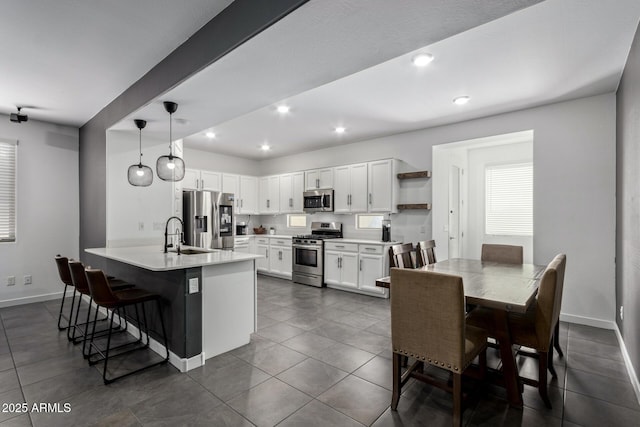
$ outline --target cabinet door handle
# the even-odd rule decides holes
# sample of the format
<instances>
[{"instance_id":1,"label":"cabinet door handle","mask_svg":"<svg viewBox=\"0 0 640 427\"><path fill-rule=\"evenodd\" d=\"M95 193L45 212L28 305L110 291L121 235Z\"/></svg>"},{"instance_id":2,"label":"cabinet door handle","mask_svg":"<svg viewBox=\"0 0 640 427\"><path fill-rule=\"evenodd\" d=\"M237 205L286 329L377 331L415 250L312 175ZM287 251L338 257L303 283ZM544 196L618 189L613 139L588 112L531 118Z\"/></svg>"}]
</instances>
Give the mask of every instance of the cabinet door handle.
<instances>
[{"instance_id":1,"label":"cabinet door handle","mask_svg":"<svg viewBox=\"0 0 640 427\"><path fill-rule=\"evenodd\" d=\"M279 251L278 259L281 260L282 260L282 251Z\"/></svg>"},{"instance_id":2,"label":"cabinet door handle","mask_svg":"<svg viewBox=\"0 0 640 427\"><path fill-rule=\"evenodd\" d=\"M339 248L343 248L346 246L342 245L337 245L334 247Z\"/></svg>"},{"instance_id":3,"label":"cabinet door handle","mask_svg":"<svg viewBox=\"0 0 640 427\"><path fill-rule=\"evenodd\" d=\"M362 260L360 260L359 263L359 270L362 271Z\"/></svg>"},{"instance_id":4,"label":"cabinet door handle","mask_svg":"<svg viewBox=\"0 0 640 427\"><path fill-rule=\"evenodd\" d=\"M377 248L366 247L363 249L370 251L375 251L376 249Z\"/></svg>"},{"instance_id":5,"label":"cabinet door handle","mask_svg":"<svg viewBox=\"0 0 640 427\"><path fill-rule=\"evenodd\" d=\"M269 249L266 249L266 258L269 258Z\"/></svg>"},{"instance_id":6,"label":"cabinet door handle","mask_svg":"<svg viewBox=\"0 0 640 427\"><path fill-rule=\"evenodd\" d=\"M369 204L372 204L372 195L373 194L369 193Z\"/></svg>"},{"instance_id":7,"label":"cabinet door handle","mask_svg":"<svg viewBox=\"0 0 640 427\"><path fill-rule=\"evenodd\" d=\"M270 201L268 198L266 202L267 206L268 209L270 206Z\"/></svg>"},{"instance_id":8,"label":"cabinet door handle","mask_svg":"<svg viewBox=\"0 0 640 427\"><path fill-rule=\"evenodd\" d=\"M240 206L242 209L243 205L243 199L241 199L240 202Z\"/></svg>"},{"instance_id":9,"label":"cabinet door handle","mask_svg":"<svg viewBox=\"0 0 640 427\"><path fill-rule=\"evenodd\" d=\"M320 186L320 181L317 177L316 182L316 188L319 188Z\"/></svg>"},{"instance_id":10,"label":"cabinet door handle","mask_svg":"<svg viewBox=\"0 0 640 427\"><path fill-rule=\"evenodd\" d=\"M342 268L342 257L340 257L339 260L339 268Z\"/></svg>"},{"instance_id":11,"label":"cabinet door handle","mask_svg":"<svg viewBox=\"0 0 640 427\"><path fill-rule=\"evenodd\" d=\"M293 207L293 199L291 198L289 198L289 207Z\"/></svg>"}]
</instances>

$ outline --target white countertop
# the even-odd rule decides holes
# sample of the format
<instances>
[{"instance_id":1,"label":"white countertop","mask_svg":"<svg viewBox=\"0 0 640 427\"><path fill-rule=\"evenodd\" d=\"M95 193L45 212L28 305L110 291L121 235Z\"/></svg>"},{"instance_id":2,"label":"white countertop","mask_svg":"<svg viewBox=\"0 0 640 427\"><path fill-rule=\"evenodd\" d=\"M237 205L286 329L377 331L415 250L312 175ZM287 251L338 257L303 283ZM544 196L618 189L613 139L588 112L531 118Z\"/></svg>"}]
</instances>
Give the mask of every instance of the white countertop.
<instances>
[{"instance_id":1,"label":"white countertop","mask_svg":"<svg viewBox=\"0 0 640 427\"><path fill-rule=\"evenodd\" d=\"M293 237L292 235L288 235L270 234L266 233L268 234L256 234L241 236L235 236L238 237L245 237L249 236L262 237L275 238L279 238L292 239Z\"/></svg>"},{"instance_id":2,"label":"white countertop","mask_svg":"<svg viewBox=\"0 0 640 427\"><path fill-rule=\"evenodd\" d=\"M249 254L224 250L212 250L208 253L185 255L186 254L179 255L175 252L163 253L162 247L154 246L140 246L136 247L104 248L92 248L84 250L88 253L118 261L153 271L164 271L230 263L262 258L262 255ZM190 248L185 246L182 249Z\"/></svg>"}]
</instances>

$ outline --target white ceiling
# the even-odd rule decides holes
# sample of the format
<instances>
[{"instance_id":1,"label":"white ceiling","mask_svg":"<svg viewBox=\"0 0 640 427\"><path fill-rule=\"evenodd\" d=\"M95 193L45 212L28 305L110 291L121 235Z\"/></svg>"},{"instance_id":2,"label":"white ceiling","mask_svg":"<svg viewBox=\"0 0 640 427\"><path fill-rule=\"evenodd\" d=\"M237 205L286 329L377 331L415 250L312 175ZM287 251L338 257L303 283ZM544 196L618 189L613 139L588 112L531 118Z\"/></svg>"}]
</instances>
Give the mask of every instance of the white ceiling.
<instances>
[{"instance_id":1,"label":"white ceiling","mask_svg":"<svg viewBox=\"0 0 640 427\"><path fill-rule=\"evenodd\" d=\"M268 158L443 124L615 90L640 16L640 1L616 0L615 5L597 0L549 0L536 4L538 0L487 0L470 5L468 0L404 0L402 8L387 0L312 0L193 77L116 124L113 129L134 132L133 118L149 120L144 135L167 138L169 118L160 101L169 100L179 103L174 125L174 138L186 137L184 146L255 159ZM43 11L36 13L20 1L11 5L10 14L0 17L0 36L9 40L23 28L34 28L16 37L26 46L24 50L11 49L8 43L0 44L0 113L10 113L15 104L31 104L42 108L27 111L30 117L65 124L82 125L230 2L198 0L180 3L165 1L148 15L144 9L159 0L141 0L129 3L61 0L57 2L40 1ZM433 64L421 70L411 66L410 59L419 50L435 54ZM468 94L472 101L462 108L451 103L453 97ZM283 102L292 108L287 116L277 114L274 107ZM336 125L345 125L347 132L339 137L331 132ZM257 149L265 140L274 148L266 154ZM211 128L218 136L211 141L202 134ZM163 32L167 26L157 22L171 22L171 37ZM44 39L52 49L43 48Z\"/></svg>"},{"instance_id":2,"label":"white ceiling","mask_svg":"<svg viewBox=\"0 0 640 427\"><path fill-rule=\"evenodd\" d=\"M182 103L175 117L184 119L174 125L174 138L184 137L185 147L256 159L275 157L521 109L616 90L640 16L640 1L620 0L614 4L597 0L548 0L444 39L423 29L433 22L446 20L451 27L451 10L424 7L428 2L418 1L399 11L381 1L375 5L377 22L372 17L367 25L349 20L349 14L360 17L371 8L355 2L340 2L351 9L347 17L341 8L311 2L188 81L159 98ZM115 129L133 129L133 117L149 117L160 126L149 126L149 135L168 135L168 117L157 101L134 113ZM423 51L434 55L435 59L427 68L418 69L411 64L412 56ZM361 45L348 40L349 35L365 41L391 56L363 50ZM451 100L458 95L471 95L471 101L465 106L454 105ZM314 71L290 60L293 55L313 64ZM290 114L278 115L275 107L282 103L291 106ZM331 131L338 125L346 127L346 133L340 136ZM495 2L493 12L504 14L503 4ZM273 149L266 153L258 148L266 141ZM218 135L212 141L203 134L209 129ZM332 73L316 75L318 69L329 69ZM352 68L340 69L345 63ZM430 38L436 42L423 43ZM285 64L279 69L274 64Z\"/></svg>"},{"instance_id":3,"label":"white ceiling","mask_svg":"<svg viewBox=\"0 0 640 427\"><path fill-rule=\"evenodd\" d=\"M81 126L141 77L206 23L230 4L232 0L191 0L185 1L161 0L110 1L98 0L32 0L2 2L0 15L0 114L14 113L17 106L25 106L24 112L34 119L75 126Z\"/></svg>"}]
</instances>

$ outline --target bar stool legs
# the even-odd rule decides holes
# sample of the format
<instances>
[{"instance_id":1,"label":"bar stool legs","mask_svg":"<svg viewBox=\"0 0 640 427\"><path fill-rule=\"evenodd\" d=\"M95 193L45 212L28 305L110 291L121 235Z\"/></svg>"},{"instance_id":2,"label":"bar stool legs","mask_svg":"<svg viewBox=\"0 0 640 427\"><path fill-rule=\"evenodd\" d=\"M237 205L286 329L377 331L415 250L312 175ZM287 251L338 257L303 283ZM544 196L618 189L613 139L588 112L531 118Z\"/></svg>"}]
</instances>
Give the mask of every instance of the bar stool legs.
<instances>
[{"instance_id":1,"label":"bar stool legs","mask_svg":"<svg viewBox=\"0 0 640 427\"><path fill-rule=\"evenodd\" d=\"M145 306L145 302L141 302L142 322L140 318L140 313L138 307L138 303L134 304L137 322L139 329L139 335L138 340L113 347L111 345L113 331L115 330L114 326L115 310L111 310L109 315L110 319L110 324L108 329L106 347L101 350L94 340L95 335L92 332L89 347L89 364L94 365L102 361L104 362L103 371L103 380L106 385L122 378L139 372L158 365L164 364L169 360L169 355L166 331L162 315L161 307L159 298L153 298L157 305L162 332L162 336L166 351L165 357L159 361L140 367L136 369L114 377L108 377L108 368L109 360L127 354L140 350L149 348L150 342L150 338ZM146 339L143 339L143 328L145 331ZM116 351L133 346L134 347L121 351ZM95 349L95 353L91 352L91 348ZM93 326L94 332L96 323L94 322ZM91 358L97 354L98 358Z\"/></svg>"}]
</instances>

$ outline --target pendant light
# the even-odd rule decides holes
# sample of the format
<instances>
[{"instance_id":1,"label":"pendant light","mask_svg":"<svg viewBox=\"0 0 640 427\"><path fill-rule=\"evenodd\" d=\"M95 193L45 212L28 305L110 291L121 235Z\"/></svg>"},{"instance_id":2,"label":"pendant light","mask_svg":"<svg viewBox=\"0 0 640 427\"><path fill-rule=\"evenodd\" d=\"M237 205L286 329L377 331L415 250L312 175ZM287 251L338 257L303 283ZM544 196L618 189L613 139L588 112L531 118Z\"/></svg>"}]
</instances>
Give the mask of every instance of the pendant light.
<instances>
[{"instance_id":1,"label":"pendant light","mask_svg":"<svg viewBox=\"0 0 640 427\"><path fill-rule=\"evenodd\" d=\"M145 128L147 122L145 120L135 119L134 121L139 131L139 163L132 165L128 168L128 180L131 185L145 187L150 185L153 181L153 172L150 167L142 164L141 160L142 156L141 145L141 137L142 129Z\"/></svg>"},{"instance_id":2,"label":"pendant light","mask_svg":"<svg viewBox=\"0 0 640 427\"><path fill-rule=\"evenodd\" d=\"M183 159L177 156L174 156L172 150L172 114L176 111L178 106L177 103L165 101L163 104L165 109L170 115L170 129L169 144L170 152L168 156L162 156L157 159L156 168L156 172L159 178L165 181L171 181L173 182L180 181L184 178L185 172L185 165Z\"/></svg>"}]
</instances>

